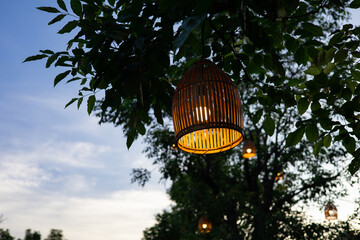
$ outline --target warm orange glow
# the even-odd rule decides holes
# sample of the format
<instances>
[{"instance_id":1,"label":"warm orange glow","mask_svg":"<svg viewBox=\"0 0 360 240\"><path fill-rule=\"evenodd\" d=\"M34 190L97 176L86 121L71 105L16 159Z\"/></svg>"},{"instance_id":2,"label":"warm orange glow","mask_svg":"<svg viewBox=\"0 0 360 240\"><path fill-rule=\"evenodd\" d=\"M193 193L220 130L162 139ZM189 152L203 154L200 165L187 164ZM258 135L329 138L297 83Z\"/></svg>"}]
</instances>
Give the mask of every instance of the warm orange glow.
<instances>
[{"instance_id":1,"label":"warm orange glow","mask_svg":"<svg viewBox=\"0 0 360 240\"><path fill-rule=\"evenodd\" d=\"M209 233L212 229L212 224L207 217L203 216L199 219L198 225L198 229L200 232L201 233Z\"/></svg>"},{"instance_id":2,"label":"warm orange glow","mask_svg":"<svg viewBox=\"0 0 360 240\"><path fill-rule=\"evenodd\" d=\"M221 70L217 68L215 64L207 60L200 60L193 65L185 74L177 86L173 99L172 108L173 120L177 146L182 150L187 152L199 154L207 154L221 152L234 147L240 143L243 139L242 131L243 129L243 114L239 91L237 90L229 76Z\"/></svg>"},{"instance_id":3,"label":"warm orange glow","mask_svg":"<svg viewBox=\"0 0 360 240\"><path fill-rule=\"evenodd\" d=\"M275 181L283 180L284 179L284 175L286 175L281 171L282 172L278 172L275 178Z\"/></svg>"},{"instance_id":4,"label":"warm orange glow","mask_svg":"<svg viewBox=\"0 0 360 240\"><path fill-rule=\"evenodd\" d=\"M330 221L331 220L336 220L338 217L337 209L335 205L331 202L328 202L326 206L325 207L325 219Z\"/></svg>"},{"instance_id":5,"label":"warm orange glow","mask_svg":"<svg viewBox=\"0 0 360 240\"><path fill-rule=\"evenodd\" d=\"M256 156L256 150L255 145L253 141L249 139L248 139L244 141L243 152L243 157L246 158L251 158Z\"/></svg>"}]
</instances>

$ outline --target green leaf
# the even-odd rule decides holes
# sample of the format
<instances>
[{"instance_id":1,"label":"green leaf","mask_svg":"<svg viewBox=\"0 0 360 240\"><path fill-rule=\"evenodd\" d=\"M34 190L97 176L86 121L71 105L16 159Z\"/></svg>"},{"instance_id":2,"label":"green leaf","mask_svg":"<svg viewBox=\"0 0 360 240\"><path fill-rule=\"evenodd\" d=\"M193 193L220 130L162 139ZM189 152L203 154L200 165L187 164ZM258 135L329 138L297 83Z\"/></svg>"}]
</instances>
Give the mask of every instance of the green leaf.
<instances>
[{"instance_id":1,"label":"green leaf","mask_svg":"<svg viewBox=\"0 0 360 240\"><path fill-rule=\"evenodd\" d=\"M289 133L288 137L286 139L286 146L288 147L293 146L300 142L303 136L305 131L305 127L301 126L303 127L298 128L296 131Z\"/></svg>"},{"instance_id":2,"label":"green leaf","mask_svg":"<svg viewBox=\"0 0 360 240\"><path fill-rule=\"evenodd\" d=\"M355 81L351 81L350 79L346 79L345 81L347 86L351 91L352 94L354 94L356 89L358 85L359 84Z\"/></svg>"},{"instance_id":3,"label":"green leaf","mask_svg":"<svg viewBox=\"0 0 360 240\"><path fill-rule=\"evenodd\" d=\"M66 83L68 83L82 79L79 77L75 77L73 78L68 80Z\"/></svg>"},{"instance_id":4,"label":"green leaf","mask_svg":"<svg viewBox=\"0 0 360 240\"><path fill-rule=\"evenodd\" d=\"M341 92L341 97L345 99L347 101L351 100L352 95L352 91L348 88L343 88Z\"/></svg>"},{"instance_id":5,"label":"green leaf","mask_svg":"<svg viewBox=\"0 0 360 240\"><path fill-rule=\"evenodd\" d=\"M140 121L138 121L136 125L136 128L139 134L140 133L142 135L143 135L147 132L146 131L144 124Z\"/></svg>"},{"instance_id":6,"label":"green leaf","mask_svg":"<svg viewBox=\"0 0 360 240\"><path fill-rule=\"evenodd\" d=\"M329 46L333 46L338 44L341 39L343 35L343 33L341 32L336 33L334 36L333 35L329 42Z\"/></svg>"},{"instance_id":7,"label":"green leaf","mask_svg":"<svg viewBox=\"0 0 360 240\"><path fill-rule=\"evenodd\" d=\"M67 9L65 4L63 0L57 0L57 2L60 8L67 12Z\"/></svg>"},{"instance_id":8,"label":"green leaf","mask_svg":"<svg viewBox=\"0 0 360 240\"><path fill-rule=\"evenodd\" d=\"M351 70L351 75L353 76L354 80L360 81L360 71L356 70Z\"/></svg>"},{"instance_id":9,"label":"green leaf","mask_svg":"<svg viewBox=\"0 0 360 240\"><path fill-rule=\"evenodd\" d=\"M360 0L355 0L351 2L349 6L351 8L355 9L360 8Z\"/></svg>"},{"instance_id":10,"label":"green leaf","mask_svg":"<svg viewBox=\"0 0 360 240\"><path fill-rule=\"evenodd\" d=\"M49 22L48 25L50 25L60 21L66 16L65 14L61 14L59 15Z\"/></svg>"},{"instance_id":11,"label":"green leaf","mask_svg":"<svg viewBox=\"0 0 360 240\"><path fill-rule=\"evenodd\" d=\"M316 25L309 22L304 22L302 25L303 29L305 29L307 31L313 33L311 34L315 36L319 36L323 35L323 32L321 27Z\"/></svg>"},{"instance_id":12,"label":"green leaf","mask_svg":"<svg viewBox=\"0 0 360 240\"><path fill-rule=\"evenodd\" d=\"M322 70L322 68L320 67L312 66L306 70L305 73L311 75L315 76L320 74Z\"/></svg>"},{"instance_id":13,"label":"green leaf","mask_svg":"<svg viewBox=\"0 0 360 240\"><path fill-rule=\"evenodd\" d=\"M79 21L74 20L69 22L57 33L62 34L71 32L76 26L77 26L78 22Z\"/></svg>"},{"instance_id":14,"label":"green leaf","mask_svg":"<svg viewBox=\"0 0 360 240\"><path fill-rule=\"evenodd\" d=\"M175 39L174 44L174 49L177 49L181 47L184 43L194 28L198 26L201 22L203 22L206 16L205 14L201 16L187 17L189 18L185 19L181 27L182 30L179 36Z\"/></svg>"},{"instance_id":15,"label":"green leaf","mask_svg":"<svg viewBox=\"0 0 360 240\"><path fill-rule=\"evenodd\" d=\"M326 60L326 52L323 50L319 50L321 51L318 51L316 58L316 64L317 66L321 66L327 64L328 62Z\"/></svg>"},{"instance_id":16,"label":"green leaf","mask_svg":"<svg viewBox=\"0 0 360 240\"><path fill-rule=\"evenodd\" d=\"M57 75L54 80L54 87L62 80L71 72L71 70L67 70L69 71L66 71Z\"/></svg>"},{"instance_id":17,"label":"green leaf","mask_svg":"<svg viewBox=\"0 0 360 240\"><path fill-rule=\"evenodd\" d=\"M312 143L316 141L317 139L318 141L319 134L318 129L316 125L317 124L311 124L306 127L306 136L309 141L310 142Z\"/></svg>"},{"instance_id":18,"label":"green leaf","mask_svg":"<svg viewBox=\"0 0 360 240\"><path fill-rule=\"evenodd\" d=\"M42 59L48 56L45 54L40 54L38 55L31 56L27 58L23 61L23 63L26 62L38 60Z\"/></svg>"},{"instance_id":19,"label":"green leaf","mask_svg":"<svg viewBox=\"0 0 360 240\"><path fill-rule=\"evenodd\" d=\"M77 108L79 109L82 103L83 99L83 97L81 97L78 99Z\"/></svg>"},{"instance_id":20,"label":"green leaf","mask_svg":"<svg viewBox=\"0 0 360 240\"><path fill-rule=\"evenodd\" d=\"M307 52L307 49L304 47L302 46L298 48L294 55L294 59L299 65L301 64L306 65L307 62L309 58L309 56Z\"/></svg>"},{"instance_id":21,"label":"green leaf","mask_svg":"<svg viewBox=\"0 0 360 240\"><path fill-rule=\"evenodd\" d=\"M321 104L317 101L313 101L311 105L311 110L314 111L315 111L321 108Z\"/></svg>"},{"instance_id":22,"label":"green leaf","mask_svg":"<svg viewBox=\"0 0 360 240\"><path fill-rule=\"evenodd\" d=\"M49 68L53 62L57 59L58 55L59 54L55 54L51 55L48 59L46 63L46 68Z\"/></svg>"},{"instance_id":23,"label":"green leaf","mask_svg":"<svg viewBox=\"0 0 360 240\"><path fill-rule=\"evenodd\" d=\"M61 12L56 8L52 7L37 7L38 10L39 8L39 10L51 13L57 13Z\"/></svg>"},{"instance_id":24,"label":"green leaf","mask_svg":"<svg viewBox=\"0 0 360 240\"><path fill-rule=\"evenodd\" d=\"M359 58L360 58L360 52L358 51L353 51L352 54L354 57Z\"/></svg>"},{"instance_id":25,"label":"green leaf","mask_svg":"<svg viewBox=\"0 0 360 240\"><path fill-rule=\"evenodd\" d=\"M127 140L126 144L128 149L130 148L137 135L135 130L130 130L127 135Z\"/></svg>"},{"instance_id":26,"label":"green leaf","mask_svg":"<svg viewBox=\"0 0 360 240\"><path fill-rule=\"evenodd\" d=\"M323 146L323 141L321 140L319 141L315 144L315 145L313 149L313 153L316 157L318 155L320 151L322 146Z\"/></svg>"},{"instance_id":27,"label":"green leaf","mask_svg":"<svg viewBox=\"0 0 360 240\"><path fill-rule=\"evenodd\" d=\"M82 13L82 6L80 1L78 0L71 0L70 2L71 8L76 15L80 16Z\"/></svg>"},{"instance_id":28,"label":"green leaf","mask_svg":"<svg viewBox=\"0 0 360 240\"><path fill-rule=\"evenodd\" d=\"M96 97L95 99L95 95L91 95L91 97L90 95L87 101L87 111L89 115L90 115L94 108Z\"/></svg>"},{"instance_id":29,"label":"green leaf","mask_svg":"<svg viewBox=\"0 0 360 240\"><path fill-rule=\"evenodd\" d=\"M269 116L267 116L264 121L263 123L263 127L267 135L272 136L274 133L275 127L275 123L273 119Z\"/></svg>"},{"instance_id":30,"label":"green leaf","mask_svg":"<svg viewBox=\"0 0 360 240\"><path fill-rule=\"evenodd\" d=\"M323 143L326 148L328 148L331 144L332 139L331 134L330 136L329 134L325 136L323 140Z\"/></svg>"},{"instance_id":31,"label":"green leaf","mask_svg":"<svg viewBox=\"0 0 360 240\"><path fill-rule=\"evenodd\" d=\"M359 156L357 156L353 159L352 159L351 163L350 163L348 168L349 172L353 175L359 170L360 166L360 160Z\"/></svg>"},{"instance_id":32,"label":"green leaf","mask_svg":"<svg viewBox=\"0 0 360 240\"><path fill-rule=\"evenodd\" d=\"M300 115L304 114L308 108L310 103L308 99L304 97L305 98L301 98L298 102L298 110Z\"/></svg>"},{"instance_id":33,"label":"green leaf","mask_svg":"<svg viewBox=\"0 0 360 240\"><path fill-rule=\"evenodd\" d=\"M335 64L334 63L330 63L324 68L323 72L326 74L328 74L332 72L335 67Z\"/></svg>"},{"instance_id":34,"label":"green leaf","mask_svg":"<svg viewBox=\"0 0 360 240\"><path fill-rule=\"evenodd\" d=\"M294 52L298 47L299 43L299 41L294 38L290 36L286 41L286 48L290 51Z\"/></svg>"},{"instance_id":35,"label":"green leaf","mask_svg":"<svg viewBox=\"0 0 360 240\"><path fill-rule=\"evenodd\" d=\"M154 114L156 118L158 123L162 125L163 125L164 122L163 121L162 111L160 105L158 104L157 103L154 107Z\"/></svg>"},{"instance_id":36,"label":"green leaf","mask_svg":"<svg viewBox=\"0 0 360 240\"><path fill-rule=\"evenodd\" d=\"M253 119L252 119L254 123L258 123L262 116L263 112L263 110L261 109L259 110L254 114Z\"/></svg>"},{"instance_id":37,"label":"green leaf","mask_svg":"<svg viewBox=\"0 0 360 240\"><path fill-rule=\"evenodd\" d=\"M346 149L349 153L353 153L355 151L356 143L353 137L347 136L349 137L344 138L342 141L342 143Z\"/></svg>"},{"instance_id":38,"label":"green leaf","mask_svg":"<svg viewBox=\"0 0 360 240\"><path fill-rule=\"evenodd\" d=\"M79 99L77 98L73 98L65 105L65 109L66 108L77 100Z\"/></svg>"},{"instance_id":39,"label":"green leaf","mask_svg":"<svg viewBox=\"0 0 360 240\"><path fill-rule=\"evenodd\" d=\"M334 62L341 62L345 60L348 56L348 51L344 49L340 49L340 50L336 52L334 60L336 61Z\"/></svg>"},{"instance_id":40,"label":"green leaf","mask_svg":"<svg viewBox=\"0 0 360 240\"><path fill-rule=\"evenodd\" d=\"M326 51L325 63L330 63L332 60L335 54L336 49L334 48L330 48L330 49Z\"/></svg>"},{"instance_id":41,"label":"green leaf","mask_svg":"<svg viewBox=\"0 0 360 240\"><path fill-rule=\"evenodd\" d=\"M45 50L40 50L41 53L48 54L53 54L55 53L51 50L47 49Z\"/></svg>"}]
</instances>

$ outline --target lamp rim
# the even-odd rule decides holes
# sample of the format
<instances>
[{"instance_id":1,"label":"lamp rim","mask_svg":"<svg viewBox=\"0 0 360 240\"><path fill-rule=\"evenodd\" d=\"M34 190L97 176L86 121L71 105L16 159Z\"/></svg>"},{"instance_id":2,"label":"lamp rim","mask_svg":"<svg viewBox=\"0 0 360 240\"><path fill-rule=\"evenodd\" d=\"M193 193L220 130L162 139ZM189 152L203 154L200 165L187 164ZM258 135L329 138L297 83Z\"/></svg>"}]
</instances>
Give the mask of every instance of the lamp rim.
<instances>
[{"instance_id":1,"label":"lamp rim","mask_svg":"<svg viewBox=\"0 0 360 240\"><path fill-rule=\"evenodd\" d=\"M238 129L230 128L225 128L227 129L231 129L237 131L239 134L240 132L240 137L234 141L223 146L211 149L196 149L187 147L180 144L178 140L187 134L194 132L194 131L189 132L176 139L176 146L180 149L186 152L198 154L208 154L224 152L225 151L235 147L240 144L243 140L244 137L242 131L238 131ZM196 131L206 129L213 129L204 127L201 129L196 130Z\"/></svg>"},{"instance_id":2,"label":"lamp rim","mask_svg":"<svg viewBox=\"0 0 360 240\"><path fill-rule=\"evenodd\" d=\"M243 128L240 127L235 124L231 123L221 122L214 122L208 123L210 122L204 122L206 123L195 124L186 128L182 129L175 137L176 144L178 143L179 139L183 137L183 136L196 131L207 129L214 129L218 128L231 129L236 131L240 133L243 140Z\"/></svg>"}]
</instances>

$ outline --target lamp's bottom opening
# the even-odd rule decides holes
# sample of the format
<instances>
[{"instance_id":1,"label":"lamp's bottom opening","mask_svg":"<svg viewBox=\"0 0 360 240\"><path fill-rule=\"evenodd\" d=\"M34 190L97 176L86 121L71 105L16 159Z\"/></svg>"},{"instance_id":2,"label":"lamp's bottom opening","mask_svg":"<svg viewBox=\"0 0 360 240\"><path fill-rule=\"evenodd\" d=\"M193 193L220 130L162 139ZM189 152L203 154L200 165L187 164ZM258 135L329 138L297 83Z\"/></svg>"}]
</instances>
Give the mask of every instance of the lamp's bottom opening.
<instances>
[{"instance_id":1,"label":"lamp's bottom opening","mask_svg":"<svg viewBox=\"0 0 360 240\"><path fill-rule=\"evenodd\" d=\"M222 152L232 148L238 145L243 140L243 136L241 132L237 130L225 128L212 128L208 129L204 129L191 132L181 137L177 142L178 147L182 150L187 152L199 154L209 154Z\"/></svg>"}]
</instances>

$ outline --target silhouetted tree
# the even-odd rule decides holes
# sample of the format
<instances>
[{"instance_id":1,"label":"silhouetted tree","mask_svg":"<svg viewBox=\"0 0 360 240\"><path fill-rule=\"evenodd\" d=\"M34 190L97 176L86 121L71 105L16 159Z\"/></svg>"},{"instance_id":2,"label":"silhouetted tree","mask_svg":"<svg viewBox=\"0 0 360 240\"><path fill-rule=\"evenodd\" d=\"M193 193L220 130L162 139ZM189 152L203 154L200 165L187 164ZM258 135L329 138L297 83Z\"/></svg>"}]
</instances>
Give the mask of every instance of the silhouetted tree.
<instances>
[{"instance_id":1,"label":"silhouetted tree","mask_svg":"<svg viewBox=\"0 0 360 240\"><path fill-rule=\"evenodd\" d=\"M27 229L25 233L25 235L24 240L41 240L41 234L38 232L37 231L33 232L32 233L31 229Z\"/></svg>"},{"instance_id":2,"label":"silhouetted tree","mask_svg":"<svg viewBox=\"0 0 360 240\"><path fill-rule=\"evenodd\" d=\"M55 229L51 229L49 235L43 240L66 240L63 235L62 230Z\"/></svg>"}]
</instances>

